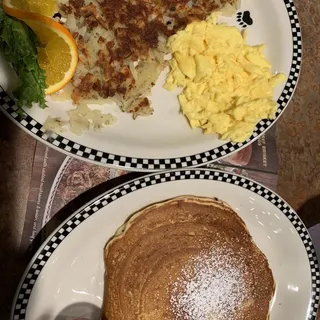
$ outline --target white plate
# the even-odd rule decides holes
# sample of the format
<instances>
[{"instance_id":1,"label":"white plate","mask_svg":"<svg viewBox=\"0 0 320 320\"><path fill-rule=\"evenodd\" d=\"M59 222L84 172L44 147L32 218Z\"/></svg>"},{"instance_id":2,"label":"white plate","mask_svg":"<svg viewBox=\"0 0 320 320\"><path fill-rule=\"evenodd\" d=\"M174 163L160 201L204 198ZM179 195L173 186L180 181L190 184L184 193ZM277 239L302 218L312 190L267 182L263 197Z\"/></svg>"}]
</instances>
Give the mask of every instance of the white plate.
<instances>
[{"instance_id":1,"label":"white plate","mask_svg":"<svg viewBox=\"0 0 320 320\"><path fill-rule=\"evenodd\" d=\"M48 136L41 131L41 127L48 115L65 117L65 110L71 107L71 102L50 102L50 108L45 110L35 107L26 111L28 115L24 120L18 117L13 102L0 87L0 104L7 115L33 136L43 142L67 154L100 164L116 167L121 167L127 170L153 171L204 165L222 158L251 143L256 139L273 124L284 110L292 96L298 80L300 69L302 49L300 28L296 10L291 0L241 0L241 11L231 18L222 18L231 25L236 25L240 28L248 28L248 43L253 44L266 43L266 56L272 62L273 72L284 72L288 78L288 82L277 88L274 98L278 103L277 115L275 120L262 120L257 126L252 137L243 143L235 143L219 140L216 135L203 135L200 129L192 130L184 117L180 114L177 96L161 88L165 78L165 72L161 75L152 91L152 100L155 111L153 116L143 117L133 120L130 114L121 113L117 106L103 106L104 111L113 113L119 119L115 125L104 129L100 132L86 132L81 137L68 132L61 135ZM6 91L12 87L10 82L12 78L9 67L0 58L0 84ZM250 15L253 22L250 26L242 20L252 23L246 18Z\"/></svg>"},{"instance_id":2,"label":"white plate","mask_svg":"<svg viewBox=\"0 0 320 320\"><path fill-rule=\"evenodd\" d=\"M236 175L220 171L200 169L191 169L152 174L132 181L116 188L102 195L75 213L58 228L47 240L34 257L21 280L14 303L11 320L65 320L80 317L97 320L102 302L104 283L104 272L103 249L108 240L132 213L149 204L185 194L212 197L216 197L230 204L245 222L255 242L267 257L276 282L276 292L271 308L271 320L315 320L319 300L320 280L317 258L307 230L295 212L278 196L258 183Z\"/></svg>"}]
</instances>

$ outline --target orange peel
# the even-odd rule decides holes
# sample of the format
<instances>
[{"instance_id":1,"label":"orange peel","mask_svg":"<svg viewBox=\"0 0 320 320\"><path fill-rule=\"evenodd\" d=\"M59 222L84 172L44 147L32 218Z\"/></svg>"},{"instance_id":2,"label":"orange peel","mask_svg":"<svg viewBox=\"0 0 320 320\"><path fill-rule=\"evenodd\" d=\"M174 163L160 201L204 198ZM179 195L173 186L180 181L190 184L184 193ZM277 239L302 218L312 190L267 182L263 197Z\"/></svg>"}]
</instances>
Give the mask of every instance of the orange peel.
<instances>
[{"instance_id":1,"label":"orange peel","mask_svg":"<svg viewBox=\"0 0 320 320\"><path fill-rule=\"evenodd\" d=\"M23 21L33 30L38 37L41 45L38 49L38 59L40 67L46 72L46 82L47 86L46 93L48 95L52 94L62 89L72 78L76 70L78 59L77 45L71 33L62 25L53 19L43 15L18 9L7 5L8 0L3 1L3 9L7 14Z\"/></svg>"}]
</instances>

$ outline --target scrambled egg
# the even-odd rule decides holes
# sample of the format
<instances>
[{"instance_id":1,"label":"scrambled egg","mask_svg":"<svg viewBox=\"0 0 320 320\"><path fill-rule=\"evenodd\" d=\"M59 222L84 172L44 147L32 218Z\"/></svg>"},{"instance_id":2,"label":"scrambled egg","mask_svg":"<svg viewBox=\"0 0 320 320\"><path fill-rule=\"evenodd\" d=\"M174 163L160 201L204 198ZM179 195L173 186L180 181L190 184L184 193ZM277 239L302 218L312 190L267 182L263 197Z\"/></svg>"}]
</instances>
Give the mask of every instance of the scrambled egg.
<instances>
[{"instance_id":1,"label":"scrambled egg","mask_svg":"<svg viewBox=\"0 0 320 320\"><path fill-rule=\"evenodd\" d=\"M249 46L245 42L246 32L240 33L236 27L232 27L225 24L217 24L217 14L212 14L206 21L194 22L190 24L183 30L172 36L168 40L167 46L173 57L170 61L170 69L164 88L171 90L178 86L184 88L184 92L178 96L182 112L187 118L192 128L202 128L205 133L218 133L221 139L229 139L234 142L242 142L250 137L257 123L263 118L274 119L278 104L273 99L273 88L287 79L284 74L272 74L271 65L263 55L264 45Z\"/></svg>"}]
</instances>

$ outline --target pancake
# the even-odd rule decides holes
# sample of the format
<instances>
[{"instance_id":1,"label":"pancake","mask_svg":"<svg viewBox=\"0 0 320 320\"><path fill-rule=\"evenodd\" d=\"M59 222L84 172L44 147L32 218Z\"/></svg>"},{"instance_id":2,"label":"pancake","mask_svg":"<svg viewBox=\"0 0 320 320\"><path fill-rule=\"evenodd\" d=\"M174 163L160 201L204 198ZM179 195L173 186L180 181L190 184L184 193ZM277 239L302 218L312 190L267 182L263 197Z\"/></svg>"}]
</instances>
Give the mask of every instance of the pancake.
<instances>
[{"instance_id":1,"label":"pancake","mask_svg":"<svg viewBox=\"0 0 320 320\"><path fill-rule=\"evenodd\" d=\"M265 256L254 243L242 219L225 203L209 198L203 198L192 196L182 196L164 202L151 205L134 214L109 242L105 248L105 290L103 308L103 319L110 320L242 320L265 320L269 318L269 308L275 289L275 284L272 273Z\"/></svg>"}]
</instances>

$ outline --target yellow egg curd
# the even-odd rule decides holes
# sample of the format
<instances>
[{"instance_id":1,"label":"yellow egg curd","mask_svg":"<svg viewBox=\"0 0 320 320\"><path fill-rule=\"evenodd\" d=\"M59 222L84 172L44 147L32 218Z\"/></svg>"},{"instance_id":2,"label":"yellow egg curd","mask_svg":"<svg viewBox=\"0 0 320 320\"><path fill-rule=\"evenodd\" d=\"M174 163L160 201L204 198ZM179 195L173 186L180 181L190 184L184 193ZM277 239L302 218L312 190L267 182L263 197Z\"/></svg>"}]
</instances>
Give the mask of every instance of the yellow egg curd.
<instances>
[{"instance_id":1,"label":"yellow egg curd","mask_svg":"<svg viewBox=\"0 0 320 320\"><path fill-rule=\"evenodd\" d=\"M221 139L226 139L236 142L243 142L251 136L256 125L261 119L274 119L278 104L273 99L273 88L287 79L283 73L273 74L271 70L271 65L264 56L263 52L265 48L264 44L253 46L246 44L246 32L241 33L236 27L225 24L217 24L217 14L213 13L206 21L194 22L168 39L167 46L173 58L169 61L170 69L164 88L171 91L177 87L184 87L183 93L178 96L182 112L187 118L192 128L202 128L204 133L217 133Z\"/></svg>"}]
</instances>

